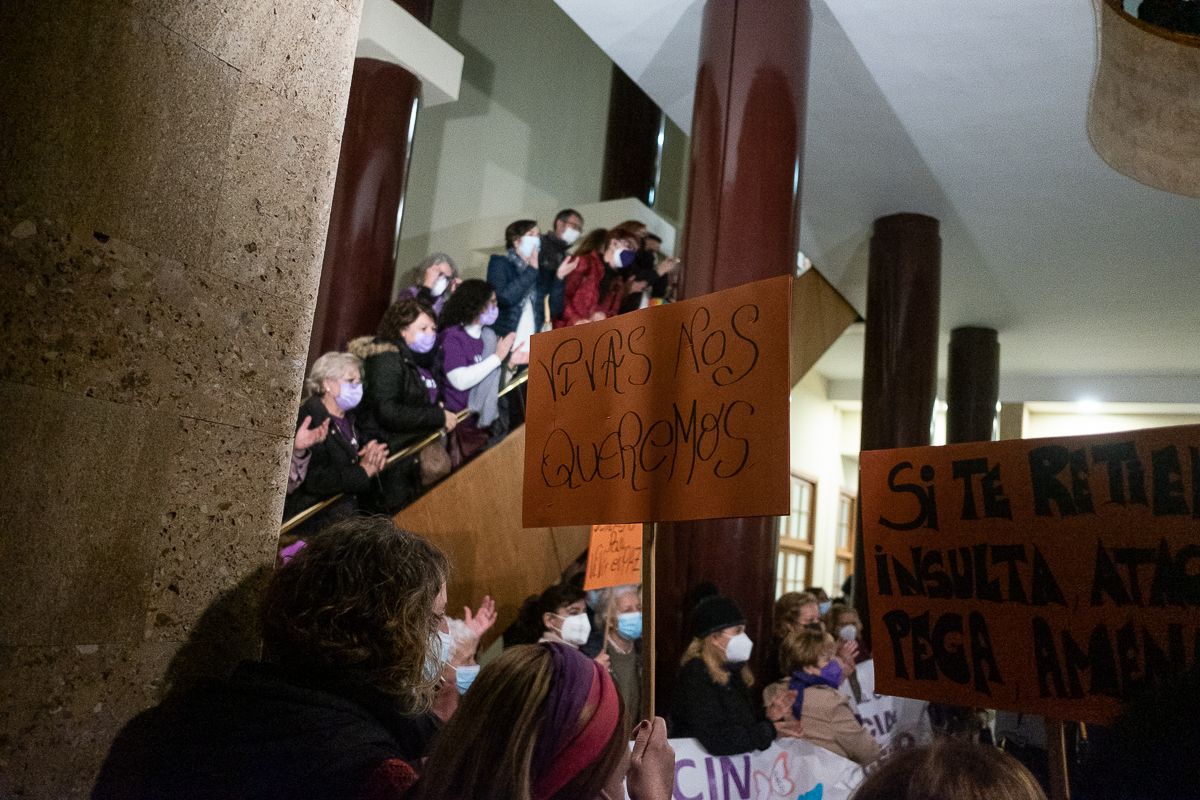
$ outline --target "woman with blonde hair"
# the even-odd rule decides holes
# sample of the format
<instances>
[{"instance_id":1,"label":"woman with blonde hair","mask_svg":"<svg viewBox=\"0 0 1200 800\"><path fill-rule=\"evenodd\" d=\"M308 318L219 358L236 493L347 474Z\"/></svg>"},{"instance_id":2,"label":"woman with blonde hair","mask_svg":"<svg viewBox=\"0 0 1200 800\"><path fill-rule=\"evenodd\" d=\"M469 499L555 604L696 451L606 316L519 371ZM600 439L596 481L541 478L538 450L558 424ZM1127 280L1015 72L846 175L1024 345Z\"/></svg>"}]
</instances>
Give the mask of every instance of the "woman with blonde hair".
<instances>
[{"instance_id":1,"label":"woman with blonde hair","mask_svg":"<svg viewBox=\"0 0 1200 800\"><path fill-rule=\"evenodd\" d=\"M661 720L640 723L632 755L628 749L629 731L627 715L608 671L574 649L556 642L512 647L483 669L456 712L441 732L413 795L418 800L560 800L622 797L623 781L632 800L669 800L674 776L674 754L666 740L665 726Z\"/></svg>"},{"instance_id":2,"label":"woman with blonde hair","mask_svg":"<svg viewBox=\"0 0 1200 800\"><path fill-rule=\"evenodd\" d=\"M852 795L850 800L1046 800L1045 794L1031 773L1013 757L992 746L973 744L957 738L944 737L924 747L904 749L882 760Z\"/></svg>"},{"instance_id":3,"label":"woman with blonde hair","mask_svg":"<svg viewBox=\"0 0 1200 800\"><path fill-rule=\"evenodd\" d=\"M864 766L879 758L879 745L857 719L846 696L837 691L843 679L843 666L836 656L836 645L832 637L823 632L804 628L788 636L784 641L781 653L781 668L791 675L785 688L794 694L789 717L802 721L805 740ZM783 683L776 683L772 692L764 692L764 701L779 696Z\"/></svg>"},{"instance_id":4,"label":"woman with blonde hair","mask_svg":"<svg viewBox=\"0 0 1200 800\"><path fill-rule=\"evenodd\" d=\"M777 736L801 736L801 725L786 715L795 693L784 692L771 704L765 720L750 698L749 690L754 678L747 665L754 645L745 632L745 616L730 598L714 595L702 599L693 610L690 621L692 640L684 654L676 682L671 720L673 737L694 737L711 755L731 755L768 748Z\"/></svg>"}]
</instances>

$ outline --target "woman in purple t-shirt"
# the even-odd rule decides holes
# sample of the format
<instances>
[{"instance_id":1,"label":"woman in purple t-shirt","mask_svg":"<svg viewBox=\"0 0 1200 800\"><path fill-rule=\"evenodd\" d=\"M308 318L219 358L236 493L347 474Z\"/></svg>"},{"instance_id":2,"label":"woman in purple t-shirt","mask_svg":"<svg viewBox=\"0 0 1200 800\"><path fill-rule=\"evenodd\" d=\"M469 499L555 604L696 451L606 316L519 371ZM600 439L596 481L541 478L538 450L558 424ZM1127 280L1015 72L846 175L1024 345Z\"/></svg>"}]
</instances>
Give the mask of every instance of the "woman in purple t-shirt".
<instances>
[{"instance_id":1,"label":"woman in purple t-shirt","mask_svg":"<svg viewBox=\"0 0 1200 800\"><path fill-rule=\"evenodd\" d=\"M444 406L447 411L457 412L474 405L477 411L480 403L471 404L471 392L500 369L512 346L514 333L497 340L493 332L484 329L496 321L498 310L495 292L487 282L473 278L462 283L447 302L440 319L441 372L444 376L441 386ZM477 453L486 445L491 421L481 426L478 414L472 414L455 428L452 455L459 464ZM487 343L496 340L493 353ZM494 390L499 390L498 382L493 380Z\"/></svg>"}]
</instances>

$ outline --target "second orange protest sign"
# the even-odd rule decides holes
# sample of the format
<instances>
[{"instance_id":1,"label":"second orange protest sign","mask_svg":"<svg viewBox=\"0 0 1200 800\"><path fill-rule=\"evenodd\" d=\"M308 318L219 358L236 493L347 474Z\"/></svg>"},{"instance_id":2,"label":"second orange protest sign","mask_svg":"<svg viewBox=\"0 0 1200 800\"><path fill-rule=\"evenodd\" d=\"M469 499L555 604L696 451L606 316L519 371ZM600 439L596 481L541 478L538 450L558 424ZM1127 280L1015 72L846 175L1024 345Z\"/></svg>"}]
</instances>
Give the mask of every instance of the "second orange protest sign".
<instances>
[{"instance_id":1,"label":"second orange protest sign","mask_svg":"<svg viewBox=\"0 0 1200 800\"><path fill-rule=\"evenodd\" d=\"M642 579L642 524L592 525L584 586L585 590L601 589L630 584L640 584Z\"/></svg>"},{"instance_id":2,"label":"second orange protest sign","mask_svg":"<svg viewBox=\"0 0 1200 800\"><path fill-rule=\"evenodd\" d=\"M961 705L1026 711L1056 718L1106 723L1141 686L1165 682L1195 664L1200 655L1200 425L1063 439L1023 440L864 452L861 458L861 496L868 599L878 688L885 693Z\"/></svg>"}]
</instances>

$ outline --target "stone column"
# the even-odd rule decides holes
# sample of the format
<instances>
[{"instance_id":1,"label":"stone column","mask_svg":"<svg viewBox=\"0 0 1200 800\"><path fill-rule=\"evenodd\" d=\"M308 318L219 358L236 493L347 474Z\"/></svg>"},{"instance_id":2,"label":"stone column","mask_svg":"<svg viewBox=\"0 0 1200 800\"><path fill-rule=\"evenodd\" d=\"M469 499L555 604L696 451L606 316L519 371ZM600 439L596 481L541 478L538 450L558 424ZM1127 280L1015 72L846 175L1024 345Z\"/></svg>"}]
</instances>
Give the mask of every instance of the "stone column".
<instances>
[{"instance_id":1,"label":"stone column","mask_svg":"<svg viewBox=\"0 0 1200 800\"><path fill-rule=\"evenodd\" d=\"M390 302L395 275L395 249L408 167L409 135L419 101L420 82L411 72L393 63L371 58L356 58L354 65L318 298L309 351L309 363L328 350L344 350L349 339L373 333Z\"/></svg>"},{"instance_id":2,"label":"stone column","mask_svg":"<svg viewBox=\"0 0 1200 800\"><path fill-rule=\"evenodd\" d=\"M861 450L867 450L930 445L930 429L937 385L938 326L940 301L941 245L938 220L919 214L902 213L876 219L870 245L862 403ZM862 536L857 536L855 546L855 606L865 612L865 562ZM863 613L865 632L869 634L869 616ZM860 503L858 530L862 531Z\"/></svg>"},{"instance_id":3,"label":"stone column","mask_svg":"<svg viewBox=\"0 0 1200 800\"><path fill-rule=\"evenodd\" d=\"M949 348L947 391L947 443L957 443L992 440L996 432L997 407L999 392L999 370L1000 348L996 330L987 328L975 327L960 327L952 330Z\"/></svg>"},{"instance_id":4,"label":"stone column","mask_svg":"<svg viewBox=\"0 0 1200 800\"><path fill-rule=\"evenodd\" d=\"M811 14L808 2L770 4L745 0L710 0L705 6L693 123L688 205L683 254L687 270L683 278L685 295L689 298L795 270L799 231L800 171L803 156ZM701 581L710 581L740 604L747 617L748 634L757 642L752 667L761 675L768 643L774 595L778 520L774 516L659 525L656 561L658 595L656 599L658 708L669 713L670 691L688 635L686 627L690 591Z\"/></svg>"},{"instance_id":5,"label":"stone column","mask_svg":"<svg viewBox=\"0 0 1200 800\"><path fill-rule=\"evenodd\" d=\"M0 618L0 797L85 798L113 735L132 714L157 701L169 681L224 667L256 648L252 590L273 561L302 370L316 293L360 10L359 0L202 4L11 0L0 9L0 101L0 309L1 487L0 559L5 575Z\"/></svg>"}]
</instances>

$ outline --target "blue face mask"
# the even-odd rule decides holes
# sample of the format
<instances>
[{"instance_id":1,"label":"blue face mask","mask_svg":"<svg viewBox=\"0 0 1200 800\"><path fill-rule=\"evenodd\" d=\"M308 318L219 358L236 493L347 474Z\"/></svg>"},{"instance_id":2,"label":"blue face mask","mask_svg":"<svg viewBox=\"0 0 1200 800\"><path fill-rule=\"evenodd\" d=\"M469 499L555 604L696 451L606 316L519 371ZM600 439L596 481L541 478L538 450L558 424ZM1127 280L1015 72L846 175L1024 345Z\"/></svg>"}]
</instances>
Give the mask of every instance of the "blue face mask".
<instances>
[{"instance_id":1,"label":"blue face mask","mask_svg":"<svg viewBox=\"0 0 1200 800\"><path fill-rule=\"evenodd\" d=\"M481 668L477 665L455 667L455 673L456 685L460 695L465 695L477 677Z\"/></svg>"},{"instance_id":2,"label":"blue face mask","mask_svg":"<svg viewBox=\"0 0 1200 800\"><path fill-rule=\"evenodd\" d=\"M643 623L642 613L637 611L620 613L617 618L617 628L620 635L626 639L631 640L639 639L642 635Z\"/></svg>"},{"instance_id":3,"label":"blue face mask","mask_svg":"<svg viewBox=\"0 0 1200 800\"><path fill-rule=\"evenodd\" d=\"M831 659L820 671L820 677L829 685L836 688L842 683L843 673L841 663L836 659Z\"/></svg>"},{"instance_id":4,"label":"blue face mask","mask_svg":"<svg viewBox=\"0 0 1200 800\"><path fill-rule=\"evenodd\" d=\"M830 609L832 605L832 601L826 601L818 603L819 611L820 615L824 616Z\"/></svg>"}]
</instances>

